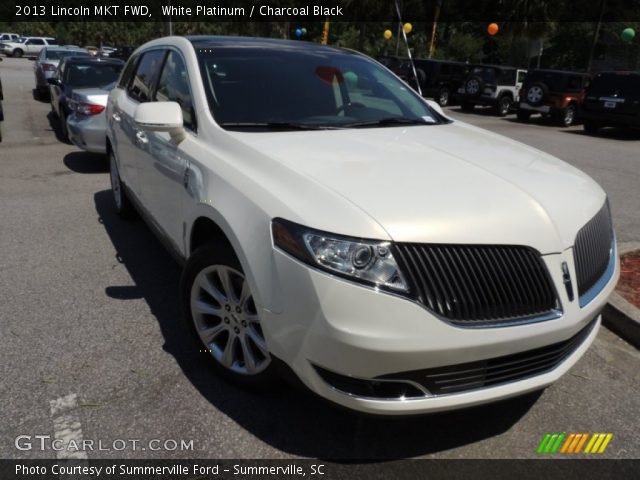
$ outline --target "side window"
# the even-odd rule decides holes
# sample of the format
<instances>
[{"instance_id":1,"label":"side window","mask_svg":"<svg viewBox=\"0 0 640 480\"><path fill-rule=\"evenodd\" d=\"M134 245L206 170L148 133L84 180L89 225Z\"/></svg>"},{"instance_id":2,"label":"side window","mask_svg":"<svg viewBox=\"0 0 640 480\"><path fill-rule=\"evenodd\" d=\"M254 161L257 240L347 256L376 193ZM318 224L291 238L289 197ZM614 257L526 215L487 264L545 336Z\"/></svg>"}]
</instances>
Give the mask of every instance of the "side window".
<instances>
[{"instance_id":1,"label":"side window","mask_svg":"<svg viewBox=\"0 0 640 480\"><path fill-rule=\"evenodd\" d=\"M525 76L526 76L526 72L524 71L519 71L518 73L517 82L519 83L524 82Z\"/></svg>"},{"instance_id":2,"label":"side window","mask_svg":"<svg viewBox=\"0 0 640 480\"><path fill-rule=\"evenodd\" d=\"M26 44L29 45L45 45L44 40L40 39L29 39Z\"/></svg>"},{"instance_id":3,"label":"side window","mask_svg":"<svg viewBox=\"0 0 640 480\"><path fill-rule=\"evenodd\" d=\"M189 83L189 79L186 66L181 56L176 51L169 51L161 74L155 94L154 100L159 101L175 101L181 106L184 122L184 126L194 131L196 130L196 124L192 98Z\"/></svg>"},{"instance_id":4,"label":"side window","mask_svg":"<svg viewBox=\"0 0 640 480\"><path fill-rule=\"evenodd\" d=\"M152 88L154 83L157 78L161 65L165 50L154 50L143 53L138 65L132 81L128 88L128 94L134 99L140 102L147 102L152 100Z\"/></svg>"},{"instance_id":5,"label":"side window","mask_svg":"<svg viewBox=\"0 0 640 480\"><path fill-rule=\"evenodd\" d=\"M138 56L130 58L127 63L125 67L118 83L119 88L127 89L131 82L135 68L137 64Z\"/></svg>"}]
</instances>

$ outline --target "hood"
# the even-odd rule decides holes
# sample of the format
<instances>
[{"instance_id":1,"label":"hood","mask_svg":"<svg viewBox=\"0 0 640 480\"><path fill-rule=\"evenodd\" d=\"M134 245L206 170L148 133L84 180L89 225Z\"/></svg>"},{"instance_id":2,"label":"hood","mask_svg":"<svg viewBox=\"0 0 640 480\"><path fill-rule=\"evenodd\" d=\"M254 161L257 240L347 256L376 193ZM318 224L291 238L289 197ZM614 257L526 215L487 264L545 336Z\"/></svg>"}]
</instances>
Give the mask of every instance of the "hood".
<instances>
[{"instance_id":1,"label":"hood","mask_svg":"<svg viewBox=\"0 0 640 480\"><path fill-rule=\"evenodd\" d=\"M317 131L263 133L229 132L257 152L324 185L371 216L395 241L428 243L491 244L529 245L542 253L560 252L573 245L578 230L599 211L606 198L604 191L589 177L575 168L545 153L499 135L459 122L444 125ZM306 225L313 227L313 218Z\"/></svg>"}]
</instances>

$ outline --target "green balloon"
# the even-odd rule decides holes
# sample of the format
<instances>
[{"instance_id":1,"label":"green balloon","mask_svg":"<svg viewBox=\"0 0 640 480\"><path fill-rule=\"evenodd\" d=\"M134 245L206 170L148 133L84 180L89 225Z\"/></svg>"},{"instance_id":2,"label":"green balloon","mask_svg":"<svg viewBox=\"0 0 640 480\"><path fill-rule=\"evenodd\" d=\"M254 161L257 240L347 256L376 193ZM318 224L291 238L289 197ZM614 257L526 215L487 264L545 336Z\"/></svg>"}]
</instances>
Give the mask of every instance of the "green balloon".
<instances>
[{"instance_id":1,"label":"green balloon","mask_svg":"<svg viewBox=\"0 0 640 480\"><path fill-rule=\"evenodd\" d=\"M622 32L621 37L623 41L627 42L631 42L634 38L636 33L634 29L632 28L625 28Z\"/></svg>"}]
</instances>

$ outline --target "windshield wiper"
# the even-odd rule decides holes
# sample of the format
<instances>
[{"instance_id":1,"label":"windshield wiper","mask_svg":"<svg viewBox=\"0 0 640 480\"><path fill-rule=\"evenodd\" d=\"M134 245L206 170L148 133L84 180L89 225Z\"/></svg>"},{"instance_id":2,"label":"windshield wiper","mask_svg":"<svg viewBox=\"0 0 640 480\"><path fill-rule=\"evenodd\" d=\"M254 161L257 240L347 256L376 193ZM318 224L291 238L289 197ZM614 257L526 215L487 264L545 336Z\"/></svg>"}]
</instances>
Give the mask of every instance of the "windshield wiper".
<instances>
[{"instance_id":1,"label":"windshield wiper","mask_svg":"<svg viewBox=\"0 0 640 480\"><path fill-rule=\"evenodd\" d=\"M400 117L389 117L374 121L353 123L342 125L345 127L351 128L358 127L380 126L395 125L432 125L436 122L431 123L426 121L422 119L415 119Z\"/></svg>"},{"instance_id":2,"label":"windshield wiper","mask_svg":"<svg viewBox=\"0 0 640 480\"><path fill-rule=\"evenodd\" d=\"M224 128L235 128L242 129L246 128L251 129L284 130L324 130L339 129L343 127L324 125L318 125L290 122L224 122L219 125Z\"/></svg>"}]
</instances>

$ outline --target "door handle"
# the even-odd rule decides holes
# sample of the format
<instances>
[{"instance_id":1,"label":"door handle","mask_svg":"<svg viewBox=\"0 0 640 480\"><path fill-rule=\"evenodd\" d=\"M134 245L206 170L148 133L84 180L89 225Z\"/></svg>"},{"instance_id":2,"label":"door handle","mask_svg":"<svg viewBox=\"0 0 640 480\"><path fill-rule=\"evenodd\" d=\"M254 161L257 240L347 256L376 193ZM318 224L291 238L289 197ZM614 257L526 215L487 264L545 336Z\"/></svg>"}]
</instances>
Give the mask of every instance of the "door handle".
<instances>
[{"instance_id":1,"label":"door handle","mask_svg":"<svg viewBox=\"0 0 640 480\"><path fill-rule=\"evenodd\" d=\"M147 144L149 140L145 132L140 130L138 130L135 135L136 139L137 142L141 144Z\"/></svg>"},{"instance_id":2,"label":"door handle","mask_svg":"<svg viewBox=\"0 0 640 480\"><path fill-rule=\"evenodd\" d=\"M121 116L117 113L113 113L111 116L112 120L119 123L121 120Z\"/></svg>"}]
</instances>

